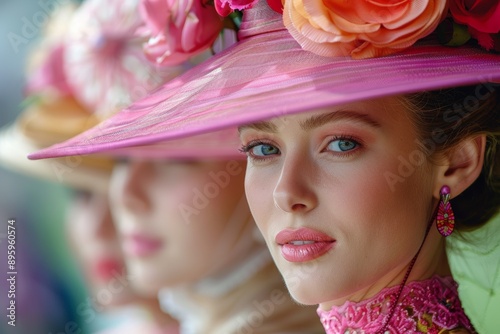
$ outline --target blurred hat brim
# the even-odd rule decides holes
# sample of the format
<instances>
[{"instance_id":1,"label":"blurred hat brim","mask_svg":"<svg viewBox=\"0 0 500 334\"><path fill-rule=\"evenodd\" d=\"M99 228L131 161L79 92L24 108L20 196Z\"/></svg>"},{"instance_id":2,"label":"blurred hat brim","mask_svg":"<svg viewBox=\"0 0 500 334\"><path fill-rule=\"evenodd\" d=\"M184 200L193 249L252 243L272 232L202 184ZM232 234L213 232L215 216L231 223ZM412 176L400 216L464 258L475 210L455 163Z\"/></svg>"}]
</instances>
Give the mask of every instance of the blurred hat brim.
<instances>
[{"instance_id":1,"label":"blurred hat brim","mask_svg":"<svg viewBox=\"0 0 500 334\"><path fill-rule=\"evenodd\" d=\"M94 191L105 193L108 189L111 172L111 166L100 167L89 165L89 161L82 157L77 158L71 157L37 161L31 161L26 158L27 154L41 148L31 140L25 136L16 124L5 128L0 131L0 163L11 170L49 181L80 190Z\"/></svg>"},{"instance_id":2,"label":"blurred hat brim","mask_svg":"<svg viewBox=\"0 0 500 334\"><path fill-rule=\"evenodd\" d=\"M91 114L71 97L53 96L43 96L25 108L14 124L4 128L0 132L0 163L6 167L19 172L81 190L105 192L108 188L109 180L114 163L111 158L102 156L70 157L45 161L31 161L26 158L28 153L67 139L97 124L99 120Z\"/></svg>"}]
</instances>

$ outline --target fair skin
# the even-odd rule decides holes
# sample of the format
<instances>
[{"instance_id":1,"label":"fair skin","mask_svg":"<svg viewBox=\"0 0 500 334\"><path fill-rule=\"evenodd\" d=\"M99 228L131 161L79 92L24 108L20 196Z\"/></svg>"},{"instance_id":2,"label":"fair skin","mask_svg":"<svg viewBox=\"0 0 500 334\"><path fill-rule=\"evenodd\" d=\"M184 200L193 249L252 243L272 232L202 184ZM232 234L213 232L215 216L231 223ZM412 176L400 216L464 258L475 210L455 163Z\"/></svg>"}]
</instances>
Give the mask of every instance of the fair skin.
<instances>
[{"instance_id":1,"label":"fair skin","mask_svg":"<svg viewBox=\"0 0 500 334\"><path fill-rule=\"evenodd\" d=\"M155 320L149 324L143 324L143 330L150 329L152 333L156 325L161 327L170 326L175 329L176 323L172 319L161 311L156 298L148 298L137 294L131 283L132 278L125 270L124 258L118 237L115 224L111 216L107 194L94 191L78 191L67 213L66 230L72 249L79 263L89 289L89 296L97 312L108 311L127 305L135 305L144 307Z\"/></svg>"},{"instance_id":2,"label":"fair skin","mask_svg":"<svg viewBox=\"0 0 500 334\"><path fill-rule=\"evenodd\" d=\"M327 310L348 300L361 301L374 295L384 288L400 284L412 259L423 242L428 224L432 219L442 185L447 184L451 189L452 197L457 196L477 178L481 171L485 138L481 136L464 141L458 150L434 157L434 163L427 158L413 164L410 172L403 170L402 161L409 161L413 151L422 151L416 141L417 133L407 111L399 99L392 97L370 101L358 102L329 109L289 116L241 127L240 132L244 149L249 156L245 184L247 197L253 216L292 295L298 302L306 304L319 304L322 309ZM432 226L410 276L410 281L425 279L435 275L449 275L444 240ZM301 228L310 229L307 236L294 235L284 242L280 238L280 231L296 231ZM390 184L386 175L401 175L403 171L403 181Z\"/></svg>"},{"instance_id":3,"label":"fair skin","mask_svg":"<svg viewBox=\"0 0 500 334\"><path fill-rule=\"evenodd\" d=\"M68 237L74 253L79 261L89 287L91 296L96 296L102 290L113 291L111 302L105 300L101 301L96 297L96 302L99 308L104 307L109 308L130 302L135 297L129 284L123 284L127 279L123 258L113 221L111 216L106 194L88 191L79 191L76 196L67 214L66 225Z\"/></svg>"},{"instance_id":4,"label":"fair skin","mask_svg":"<svg viewBox=\"0 0 500 334\"><path fill-rule=\"evenodd\" d=\"M222 276L253 248L252 238L248 236L254 224L245 200L243 186L245 162L219 160L215 161L173 161L132 161L116 167L112 177L110 197L113 203L113 214L117 221L126 258L127 269L134 278L133 285L142 292L154 295L162 288L194 283L203 278Z\"/></svg>"}]
</instances>

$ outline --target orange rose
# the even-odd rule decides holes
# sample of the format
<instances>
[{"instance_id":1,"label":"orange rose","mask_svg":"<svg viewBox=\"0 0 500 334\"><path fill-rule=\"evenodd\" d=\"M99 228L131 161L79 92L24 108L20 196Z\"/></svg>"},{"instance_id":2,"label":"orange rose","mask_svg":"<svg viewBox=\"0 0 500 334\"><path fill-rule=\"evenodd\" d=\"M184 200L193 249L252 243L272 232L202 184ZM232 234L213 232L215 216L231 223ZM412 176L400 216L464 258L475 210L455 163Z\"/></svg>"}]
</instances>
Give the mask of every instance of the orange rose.
<instances>
[{"instance_id":1,"label":"orange rose","mask_svg":"<svg viewBox=\"0 0 500 334\"><path fill-rule=\"evenodd\" d=\"M355 0L351 1L339 0L286 0L284 6L284 23L290 33L304 49L320 55L329 57L350 55L354 58L369 58L387 55L409 47L417 41L433 32L447 12L447 0Z\"/></svg>"}]
</instances>

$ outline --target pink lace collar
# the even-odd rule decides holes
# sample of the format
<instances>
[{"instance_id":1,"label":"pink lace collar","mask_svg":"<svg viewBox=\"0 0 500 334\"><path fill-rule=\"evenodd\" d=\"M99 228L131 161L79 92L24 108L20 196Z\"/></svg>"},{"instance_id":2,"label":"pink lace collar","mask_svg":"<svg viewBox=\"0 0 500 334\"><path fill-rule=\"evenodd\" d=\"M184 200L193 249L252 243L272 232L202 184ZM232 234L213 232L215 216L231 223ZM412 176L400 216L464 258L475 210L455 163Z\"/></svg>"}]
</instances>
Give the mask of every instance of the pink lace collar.
<instances>
[{"instance_id":1,"label":"pink lace collar","mask_svg":"<svg viewBox=\"0 0 500 334\"><path fill-rule=\"evenodd\" d=\"M469 320L462 309L458 295L456 282L450 277L441 277L435 276L430 279L423 281L414 281L409 283L404 287L397 307L384 333L442 333L443 329L449 330L453 329L464 328L475 334L475 332ZM318 310L318 314L327 334L372 334L377 332L382 328L391 307L396 301L399 286L385 289L372 298L359 303L347 302L339 307L335 307L328 311Z\"/></svg>"}]
</instances>

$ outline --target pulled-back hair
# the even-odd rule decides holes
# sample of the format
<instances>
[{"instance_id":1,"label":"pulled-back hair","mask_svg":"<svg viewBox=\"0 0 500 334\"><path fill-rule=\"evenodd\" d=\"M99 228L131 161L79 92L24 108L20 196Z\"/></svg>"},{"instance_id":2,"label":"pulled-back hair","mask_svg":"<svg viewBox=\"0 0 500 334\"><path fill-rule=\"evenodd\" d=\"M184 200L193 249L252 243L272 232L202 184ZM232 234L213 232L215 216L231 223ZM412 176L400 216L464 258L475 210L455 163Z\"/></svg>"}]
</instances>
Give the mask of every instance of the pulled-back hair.
<instances>
[{"instance_id":1,"label":"pulled-back hair","mask_svg":"<svg viewBox=\"0 0 500 334\"><path fill-rule=\"evenodd\" d=\"M487 139L484 164L481 174L475 182L461 194L450 201L455 213L457 230L471 230L481 226L499 212L500 204L500 84L484 83L476 86L469 86L410 94L405 96L412 112L412 117L416 125L423 148L429 157L434 157L438 154L456 148L464 138L485 134Z\"/></svg>"}]
</instances>

